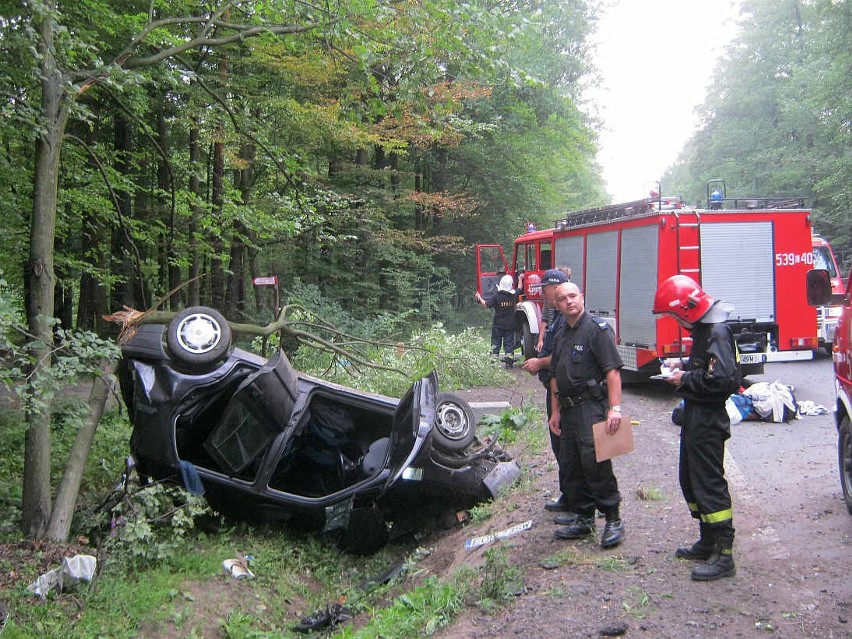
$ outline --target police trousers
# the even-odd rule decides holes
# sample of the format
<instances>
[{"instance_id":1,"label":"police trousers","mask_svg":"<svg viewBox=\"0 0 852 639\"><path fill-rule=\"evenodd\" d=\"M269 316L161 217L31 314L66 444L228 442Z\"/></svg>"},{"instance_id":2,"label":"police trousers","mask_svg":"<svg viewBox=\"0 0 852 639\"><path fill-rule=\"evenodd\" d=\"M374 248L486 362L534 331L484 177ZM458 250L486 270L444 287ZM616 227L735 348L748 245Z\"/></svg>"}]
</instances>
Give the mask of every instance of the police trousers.
<instances>
[{"instance_id":1,"label":"police trousers","mask_svg":"<svg viewBox=\"0 0 852 639\"><path fill-rule=\"evenodd\" d=\"M724 403L704 404L688 400L684 402L683 423L681 433L679 471L680 486L692 516L711 527L719 528L732 526L732 504L724 469L724 459L725 443L730 436L730 422Z\"/></svg>"},{"instance_id":2,"label":"police trousers","mask_svg":"<svg viewBox=\"0 0 852 639\"><path fill-rule=\"evenodd\" d=\"M569 510L581 516L590 518L594 517L595 509L607 514L617 512L621 499L611 460L596 462L592 424L607 419L607 405L603 402L590 399L571 407L562 406L560 412L559 470L561 475L560 485L563 489Z\"/></svg>"}]
</instances>

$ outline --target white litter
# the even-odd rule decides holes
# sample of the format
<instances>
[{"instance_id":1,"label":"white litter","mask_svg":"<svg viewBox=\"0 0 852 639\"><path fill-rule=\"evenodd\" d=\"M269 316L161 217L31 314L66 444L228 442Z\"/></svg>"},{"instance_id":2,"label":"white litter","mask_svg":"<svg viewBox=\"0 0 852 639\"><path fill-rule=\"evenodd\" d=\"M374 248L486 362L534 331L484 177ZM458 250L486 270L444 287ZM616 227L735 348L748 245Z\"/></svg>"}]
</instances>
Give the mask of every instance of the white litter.
<instances>
[{"instance_id":1,"label":"white litter","mask_svg":"<svg viewBox=\"0 0 852 639\"><path fill-rule=\"evenodd\" d=\"M96 571L97 565L97 560L95 556L79 554L72 557L63 558L61 568L52 570L38 577L38 579L28 586L27 590L44 599L51 590L55 589L60 592L81 581L91 581Z\"/></svg>"},{"instance_id":2,"label":"white litter","mask_svg":"<svg viewBox=\"0 0 852 639\"><path fill-rule=\"evenodd\" d=\"M824 406L815 403L809 400L798 402L799 410L799 414L803 415L812 416L823 415L829 412Z\"/></svg>"},{"instance_id":3,"label":"white litter","mask_svg":"<svg viewBox=\"0 0 852 639\"><path fill-rule=\"evenodd\" d=\"M510 537L523 531L530 529L532 526L532 518L522 523L513 526L502 531L487 535L470 539L465 542L465 548L474 548L495 541L495 540Z\"/></svg>"}]
</instances>

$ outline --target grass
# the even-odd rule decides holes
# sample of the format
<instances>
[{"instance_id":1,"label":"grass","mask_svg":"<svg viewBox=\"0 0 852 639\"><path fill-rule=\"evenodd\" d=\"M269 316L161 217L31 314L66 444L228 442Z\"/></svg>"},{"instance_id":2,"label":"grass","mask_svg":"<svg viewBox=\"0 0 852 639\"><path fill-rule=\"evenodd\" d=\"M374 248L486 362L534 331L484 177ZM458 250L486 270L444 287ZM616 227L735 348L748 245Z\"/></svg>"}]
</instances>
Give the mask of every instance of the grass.
<instances>
[{"instance_id":1,"label":"grass","mask_svg":"<svg viewBox=\"0 0 852 639\"><path fill-rule=\"evenodd\" d=\"M501 550L493 553L481 569L464 569L442 581L422 574L417 564L422 555L413 545L396 544L368 558L341 554L331 539L239 524L205 532L198 526L201 509L169 491L150 491L144 508L124 503L124 524L112 530L109 514L98 508L123 471L131 429L124 414L109 412L101 422L85 472L72 534L74 546L21 544L18 529L23 463L23 420L10 410L0 417L0 544L21 549L13 557L0 551L0 603L9 615L2 638L37 637L62 639L225 636L231 638L297 637L293 627L298 620L334 602L343 601L357 613L356 623L336 631L342 637L383 637L390 639L428 635L452 621L475 591L483 606L498 606L523 584ZM413 368L427 370L450 350L454 375L442 374L442 382L468 387L484 383L503 383L511 377L498 368L481 366L488 349L468 335L454 339L435 329L427 335L433 347L406 355L418 359ZM78 552L97 555L102 560L94 583L82 583L59 595L52 593L41 601L24 588L49 569L58 567L61 558ZM542 449L546 438L543 416L530 404L507 418L500 436L532 449ZM53 428L53 485L57 483L81 413L74 406L62 403L57 410ZM251 555L255 580L236 580L223 572L222 561L242 554ZM388 583L375 585L375 579L402 556L405 560L403 573ZM491 518L495 504L482 504L471 511L475 523ZM529 473L525 470L518 491L532 490ZM123 547L110 534L129 535ZM161 520L171 520L171 525L154 527ZM372 579L373 587L361 587Z\"/></svg>"}]
</instances>

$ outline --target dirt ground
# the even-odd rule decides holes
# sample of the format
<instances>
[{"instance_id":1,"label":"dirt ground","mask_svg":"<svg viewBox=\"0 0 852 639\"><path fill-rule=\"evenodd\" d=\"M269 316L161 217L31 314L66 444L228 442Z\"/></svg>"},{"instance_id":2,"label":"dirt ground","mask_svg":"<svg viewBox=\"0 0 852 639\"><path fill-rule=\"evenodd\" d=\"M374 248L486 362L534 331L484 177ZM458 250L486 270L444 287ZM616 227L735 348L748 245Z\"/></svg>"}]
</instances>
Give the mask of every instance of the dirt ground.
<instances>
[{"instance_id":1,"label":"dirt ground","mask_svg":"<svg viewBox=\"0 0 852 639\"><path fill-rule=\"evenodd\" d=\"M623 403L629 420L636 422L635 451L614 461L623 500L621 513L628 533L623 545L604 551L593 538L574 542L555 540L552 516L542 508L554 495L557 473L549 448L537 455L518 450L512 451L530 473L525 487L495 504L492 519L425 538L421 542L431 553L418 563L418 576L446 577L462 565L483 565L487 550L499 545L524 581L515 598L488 611L472 601L452 623L434 635L440 639L472 639L524 637L544 639L614 636L682 639L727 637L852 638L852 606L850 574L848 522L840 523L841 538L828 540L832 555L815 552L808 546L819 540L819 528L797 546L781 553L782 545L773 541L774 530L762 528L754 517L737 517L738 508L761 508L747 492L732 490L735 506L737 576L708 584L690 581L691 563L674 559L675 547L691 542L697 532L680 495L677 480L678 430L668 421L673 399L627 386ZM191 584L193 624L206 637L224 636L215 621L223 610L249 605L245 589L219 576L213 589L207 584ZM505 387L456 391L470 402L507 401L516 407L532 401L543 408L543 389L536 378L516 369L514 383ZM465 540L500 531L531 520L532 527L511 537L467 551ZM182 636L161 628L140 628L139 637ZM5 547L0 552L28 555L44 552L30 547ZM304 601L289 602L294 621L305 615ZM830 514L796 513L807 531L808 519ZM353 621L357 629L367 621L363 613ZM53 564L57 557L46 553L43 565ZM407 579L400 588L413 587ZM544 423L527 426L545 429ZM604 523L598 520L598 535Z\"/></svg>"},{"instance_id":2,"label":"dirt ground","mask_svg":"<svg viewBox=\"0 0 852 639\"><path fill-rule=\"evenodd\" d=\"M621 512L627 531L626 541L617 548L602 551L596 538L573 542L554 539L552 516L542 508L555 490L555 467L549 450L534 459L523 453L524 463L530 467L535 489L529 499L510 499L498 508L499 514L474 531L468 528L451 532L441 539L429 561L434 572L446 572L463 563L479 564L491 544L465 551L464 539L499 531L532 519L530 529L504 540L511 562L524 576L524 590L508 605L489 613L471 605L453 624L436 635L442 639L466 639L526 636L544 639L613 636L672 638L776 636L833 638L852 637L852 603L849 599L850 560L833 562L807 556L807 538L792 556L779 556L777 544L768 543L765 531L753 528L746 517L734 521L738 531L735 545L736 577L706 584L690 580L691 563L673 558L675 547L693 541L697 531L683 502L677 480L678 433L656 399L643 397L642 392L625 388L625 405L630 407L629 420L637 421L634 453L615 459L615 467L623 500ZM543 390L536 378L515 370L516 385L509 389L478 389L460 393L470 401L509 400L514 406L531 400L543 405ZM742 504L744 496L733 494L735 503ZM831 584L845 584L839 593ZM598 537L604 521L598 520Z\"/></svg>"}]
</instances>

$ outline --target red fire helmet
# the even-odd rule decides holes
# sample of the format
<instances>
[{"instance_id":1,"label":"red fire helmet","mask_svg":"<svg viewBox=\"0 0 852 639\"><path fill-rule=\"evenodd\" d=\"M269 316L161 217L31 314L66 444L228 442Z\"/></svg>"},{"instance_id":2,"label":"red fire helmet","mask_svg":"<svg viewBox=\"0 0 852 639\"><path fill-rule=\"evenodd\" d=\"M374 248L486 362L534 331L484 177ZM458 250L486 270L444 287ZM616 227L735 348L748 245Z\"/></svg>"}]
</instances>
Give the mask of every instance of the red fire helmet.
<instances>
[{"instance_id":1,"label":"red fire helmet","mask_svg":"<svg viewBox=\"0 0 852 639\"><path fill-rule=\"evenodd\" d=\"M713 298L705 292L696 281L685 275L680 274L669 277L661 283L656 292L652 312L655 314L670 313L690 324L695 324L705 315L714 303Z\"/></svg>"}]
</instances>

